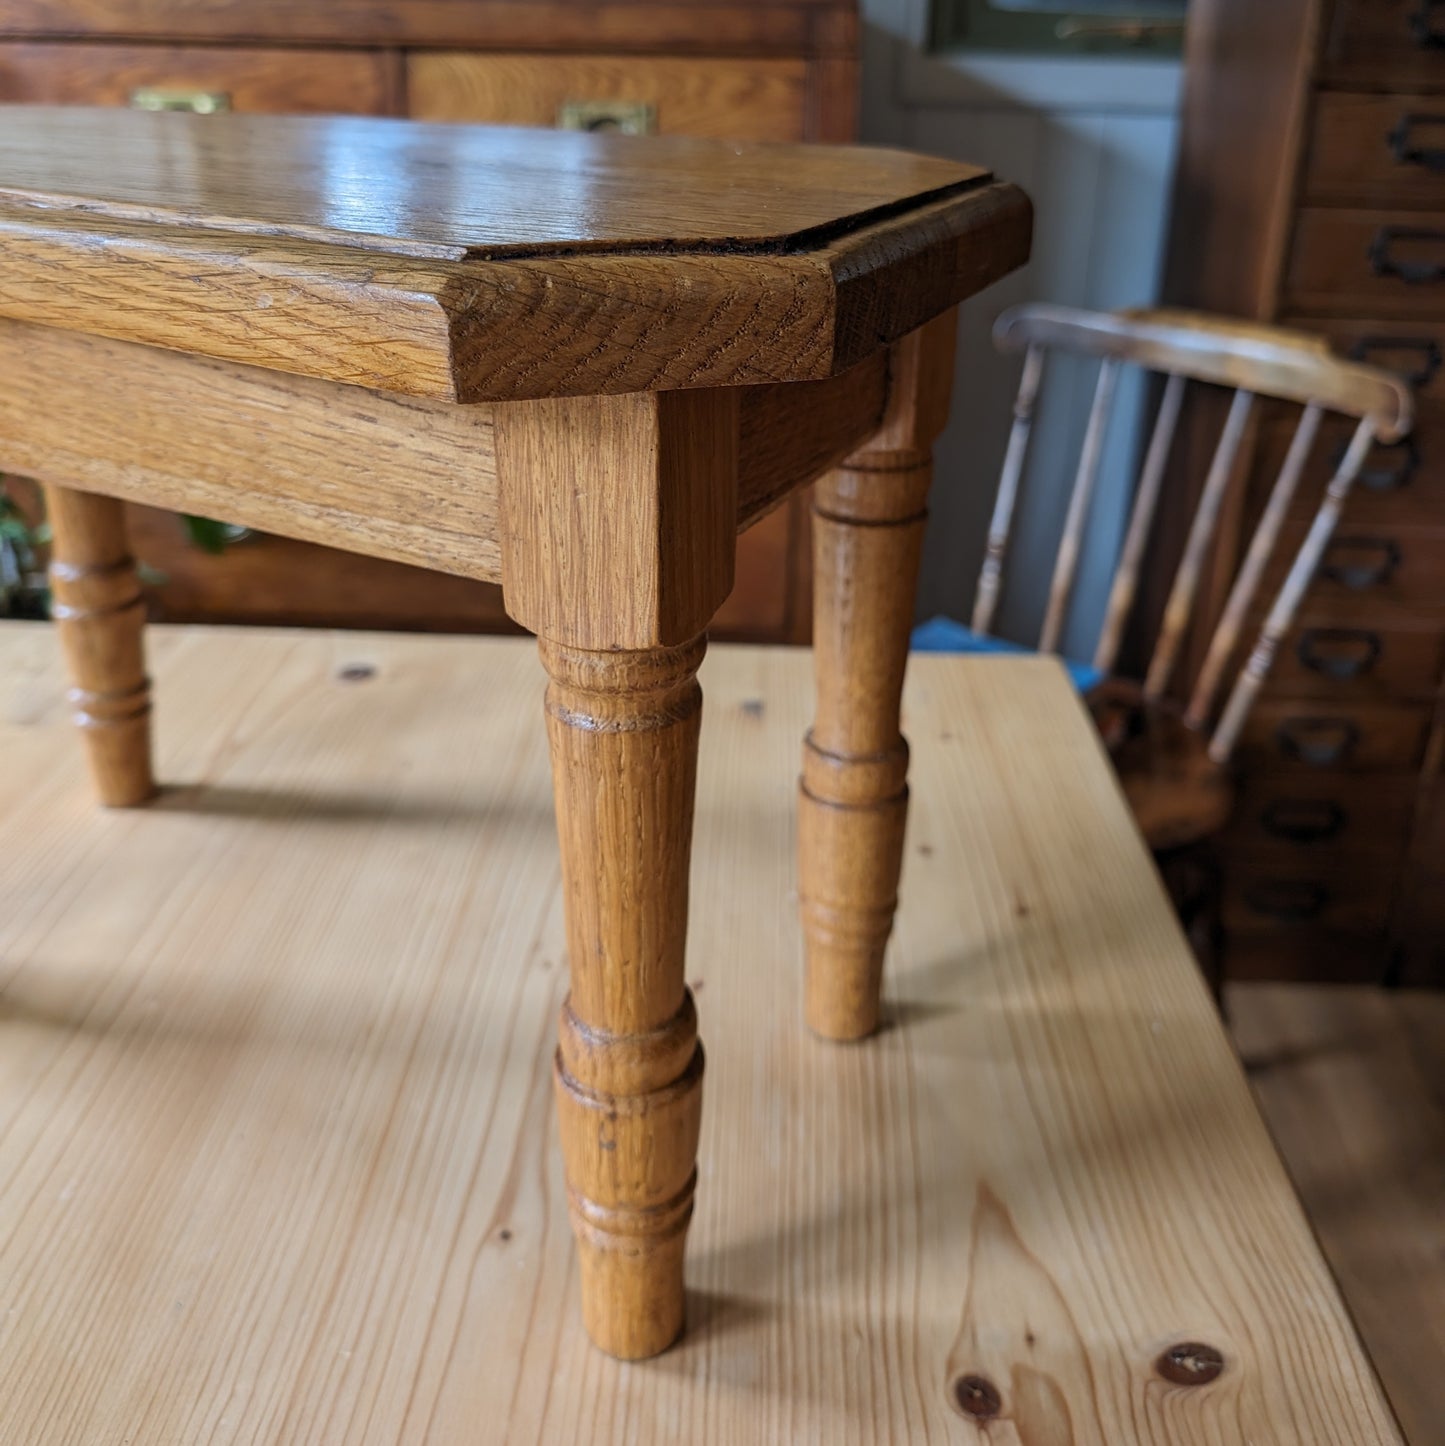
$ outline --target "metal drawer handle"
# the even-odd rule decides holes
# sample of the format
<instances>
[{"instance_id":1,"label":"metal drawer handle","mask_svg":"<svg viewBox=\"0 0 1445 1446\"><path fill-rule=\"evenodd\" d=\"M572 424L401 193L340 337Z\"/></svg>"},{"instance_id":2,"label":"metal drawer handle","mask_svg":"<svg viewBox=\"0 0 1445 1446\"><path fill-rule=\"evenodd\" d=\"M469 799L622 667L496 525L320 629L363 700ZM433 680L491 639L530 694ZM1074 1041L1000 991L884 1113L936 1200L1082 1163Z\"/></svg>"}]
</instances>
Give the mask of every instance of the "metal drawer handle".
<instances>
[{"instance_id":1,"label":"metal drawer handle","mask_svg":"<svg viewBox=\"0 0 1445 1446\"><path fill-rule=\"evenodd\" d=\"M228 92L202 90L189 88L140 87L131 92L129 100L131 108L156 112L184 112L198 114L214 114L231 110L231 96Z\"/></svg>"},{"instance_id":2,"label":"metal drawer handle","mask_svg":"<svg viewBox=\"0 0 1445 1446\"><path fill-rule=\"evenodd\" d=\"M1373 668L1381 655L1382 645L1378 634L1372 631L1342 628L1312 628L1302 632L1297 645L1297 655L1302 665L1328 678L1344 681L1361 676Z\"/></svg>"},{"instance_id":3,"label":"metal drawer handle","mask_svg":"<svg viewBox=\"0 0 1445 1446\"><path fill-rule=\"evenodd\" d=\"M1425 242L1445 245L1445 231L1429 228L1384 225L1379 228L1369 248L1368 261L1374 276L1397 278L1409 285L1432 284L1445 278L1445 260L1405 260L1394 254L1394 248L1400 243L1418 243Z\"/></svg>"},{"instance_id":4,"label":"metal drawer handle","mask_svg":"<svg viewBox=\"0 0 1445 1446\"><path fill-rule=\"evenodd\" d=\"M1351 719L1342 718L1301 716L1284 719L1276 731L1276 743L1281 753L1292 760L1319 767L1328 767L1338 764L1352 754L1359 741L1359 728Z\"/></svg>"},{"instance_id":5,"label":"metal drawer handle","mask_svg":"<svg viewBox=\"0 0 1445 1446\"><path fill-rule=\"evenodd\" d=\"M1384 454L1400 454L1401 460L1394 466L1365 466L1357 476L1358 483L1372 491L1384 492L1402 489L1409 484L1422 463L1420 448L1413 435L1398 442L1389 444L1377 442L1372 446L1371 457L1378 457ZM1333 459L1333 467L1337 470L1345 455L1347 444L1342 444L1336 449Z\"/></svg>"},{"instance_id":6,"label":"metal drawer handle","mask_svg":"<svg viewBox=\"0 0 1445 1446\"><path fill-rule=\"evenodd\" d=\"M1363 590L1387 583L1400 565L1402 558L1401 548L1393 539L1355 536L1337 536L1328 546L1320 571L1321 575L1352 590ZM1353 562L1341 560L1339 554L1354 554L1359 560Z\"/></svg>"},{"instance_id":7,"label":"metal drawer handle","mask_svg":"<svg viewBox=\"0 0 1445 1446\"><path fill-rule=\"evenodd\" d=\"M1418 441L1412 436L1395 443L1376 443L1372 451L1373 456L1385 453L1400 454L1401 460L1393 467L1365 467L1359 474L1357 480L1362 486L1377 492L1399 490L1408 485L1420 467L1422 459Z\"/></svg>"},{"instance_id":8,"label":"metal drawer handle","mask_svg":"<svg viewBox=\"0 0 1445 1446\"><path fill-rule=\"evenodd\" d=\"M1350 360L1382 366L1397 373L1410 387L1425 388L1439 371L1442 361L1441 347L1433 337L1366 335L1357 339L1348 350ZM1403 352L1418 352L1422 359L1414 371L1390 366L1388 362L1371 362L1374 352L1398 353ZM1440 122L1445 125L1445 116ZM1445 159L1445 150L1440 153Z\"/></svg>"},{"instance_id":9,"label":"metal drawer handle","mask_svg":"<svg viewBox=\"0 0 1445 1446\"><path fill-rule=\"evenodd\" d=\"M1321 914L1331 898L1330 890L1323 884L1308 880L1264 879L1247 888L1244 895L1246 905L1256 913L1275 919L1288 922L1305 922L1315 919Z\"/></svg>"},{"instance_id":10,"label":"metal drawer handle","mask_svg":"<svg viewBox=\"0 0 1445 1446\"><path fill-rule=\"evenodd\" d=\"M652 134L656 129L656 112L653 104L642 102L610 101L567 101L558 110L557 127L563 129L597 132L610 132L633 135Z\"/></svg>"},{"instance_id":11,"label":"metal drawer handle","mask_svg":"<svg viewBox=\"0 0 1445 1446\"><path fill-rule=\"evenodd\" d=\"M1405 113L1386 138L1397 163L1419 166L1434 173L1445 169L1445 148L1423 146L1411 144L1411 132L1418 128L1445 127L1445 115L1425 113Z\"/></svg>"},{"instance_id":12,"label":"metal drawer handle","mask_svg":"<svg viewBox=\"0 0 1445 1446\"><path fill-rule=\"evenodd\" d=\"M1440 29L1435 14L1441 8L1442 0L1419 0L1416 8L1409 14L1408 22L1411 35L1416 44L1424 48L1436 48L1445 47L1445 30Z\"/></svg>"},{"instance_id":13,"label":"metal drawer handle","mask_svg":"<svg viewBox=\"0 0 1445 1446\"><path fill-rule=\"evenodd\" d=\"M1337 837L1349 820L1342 806L1331 800L1299 799L1282 798L1271 801L1260 813L1260 822L1265 831L1274 837L1301 844L1314 843Z\"/></svg>"}]
</instances>

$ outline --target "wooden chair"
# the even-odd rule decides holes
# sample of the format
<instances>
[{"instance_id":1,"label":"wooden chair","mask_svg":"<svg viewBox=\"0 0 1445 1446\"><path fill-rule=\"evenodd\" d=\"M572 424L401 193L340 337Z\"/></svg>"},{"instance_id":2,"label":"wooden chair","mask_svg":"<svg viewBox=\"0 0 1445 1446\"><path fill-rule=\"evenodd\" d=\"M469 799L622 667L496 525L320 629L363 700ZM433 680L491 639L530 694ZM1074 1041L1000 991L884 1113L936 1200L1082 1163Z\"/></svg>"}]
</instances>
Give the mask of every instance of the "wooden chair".
<instances>
[{"instance_id":1,"label":"wooden chair","mask_svg":"<svg viewBox=\"0 0 1445 1446\"><path fill-rule=\"evenodd\" d=\"M974 634L990 633L1047 354L1053 348L1102 358L1055 562L1038 647L1057 652L1071 603L1085 525L1102 462L1105 435L1121 367L1129 363L1166 377L1092 663L1106 678L1089 698L1139 825L1161 866L1217 995L1220 987L1218 881L1209 842L1229 820L1234 796L1227 767L1232 750L1335 527L1351 485L1375 441L1394 442L1409 431L1414 406L1406 385L1388 372L1335 358L1321 339L1277 328L1179 311L1149 310L1097 313L1050 305L1027 305L1004 312L993 330L997 347L1026 355L972 618ZM1172 442L1189 380L1234 389L1142 681L1121 680L1115 671L1166 474ZM1192 687L1182 688L1178 676L1196 594L1256 402L1264 397L1301 406L1297 429L1238 570ZM1359 420L1244 665L1226 690L1226 679L1324 416L1331 411Z\"/></svg>"}]
</instances>

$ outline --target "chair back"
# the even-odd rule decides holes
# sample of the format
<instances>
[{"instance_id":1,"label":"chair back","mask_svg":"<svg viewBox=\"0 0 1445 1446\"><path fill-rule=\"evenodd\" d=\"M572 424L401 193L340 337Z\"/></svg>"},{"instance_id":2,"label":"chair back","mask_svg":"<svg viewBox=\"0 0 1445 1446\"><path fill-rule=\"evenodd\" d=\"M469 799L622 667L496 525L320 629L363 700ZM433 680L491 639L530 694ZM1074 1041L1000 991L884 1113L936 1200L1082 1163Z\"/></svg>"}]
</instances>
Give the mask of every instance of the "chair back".
<instances>
[{"instance_id":1,"label":"chair back","mask_svg":"<svg viewBox=\"0 0 1445 1446\"><path fill-rule=\"evenodd\" d=\"M1011 529L1048 351L1055 348L1100 358L1099 371L1057 552L1038 647L1055 652L1068 615L1083 537L1121 367L1129 363L1167 378L1136 486L1125 538L1094 656L1095 667L1111 674L1133 605L1187 384L1197 382L1232 388L1232 399L1195 509L1142 687L1146 701L1162 699L1173 680L1229 485L1258 398L1273 398L1302 407L1295 432L1215 628L1185 710L1185 722L1201 732L1209 729L1228 666L1274 550L1326 412L1356 418L1357 424L1248 658L1232 685L1209 740L1210 758L1225 763L1330 539L1351 486L1375 441L1393 443L1410 430L1414 411L1408 386L1389 372L1334 357L1322 339L1274 327L1174 310L1155 309L1100 313L1037 303L1013 308L1000 315L993 334L1000 351L1024 351L1023 370L971 622L975 633L988 634L1001 588Z\"/></svg>"}]
</instances>

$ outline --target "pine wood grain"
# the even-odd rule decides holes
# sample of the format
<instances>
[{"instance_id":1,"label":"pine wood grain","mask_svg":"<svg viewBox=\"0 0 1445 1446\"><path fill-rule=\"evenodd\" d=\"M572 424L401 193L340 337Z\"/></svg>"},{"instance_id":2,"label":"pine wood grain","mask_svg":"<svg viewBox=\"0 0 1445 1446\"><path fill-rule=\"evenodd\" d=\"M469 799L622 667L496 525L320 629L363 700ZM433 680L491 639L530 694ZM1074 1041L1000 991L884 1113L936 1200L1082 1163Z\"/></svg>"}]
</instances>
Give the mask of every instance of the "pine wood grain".
<instances>
[{"instance_id":1,"label":"pine wood grain","mask_svg":"<svg viewBox=\"0 0 1445 1446\"><path fill-rule=\"evenodd\" d=\"M345 117L205 116L0 107L0 236L5 253L0 315L361 385L465 402L817 379L843 371L1024 261L1031 222L1026 198L978 168L895 152L429 125Z\"/></svg>"},{"instance_id":2,"label":"pine wood grain","mask_svg":"<svg viewBox=\"0 0 1445 1446\"><path fill-rule=\"evenodd\" d=\"M145 814L97 814L74 756L53 638L45 628L0 628L0 1127L0 1292L6 1311L0 1370L9 1446L221 1440L278 1443L828 1442L1349 1443L1399 1440L1098 748L1063 676L1049 660L916 659L905 697L915 782L908 860L882 1034L847 1050L812 1040L800 1026L801 954L789 884L791 780L811 705L808 660L799 654L715 648L706 662L689 975L708 1041L708 1097L689 1268L689 1334L656 1365L625 1368L588 1349L579 1323L560 1164L546 1127L564 944L536 652L526 643L153 630L166 796ZM1226 1370L1209 1386L1170 1386L1151 1364L1172 1343L1219 1346ZM951 1405L953 1379L972 1374L997 1385L1001 1419L978 1427ZM370 681L343 681L345 665L374 667Z\"/></svg>"},{"instance_id":3,"label":"pine wood grain","mask_svg":"<svg viewBox=\"0 0 1445 1446\"><path fill-rule=\"evenodd\" d=\"M1437 994L1346 987L1247 985L1230 990L1231 1027L1250 1072L1251 1083L1361 1333L1370 1349L1411 1446L1441 1446L1445 1441L1445 1389L1438 1366L1445 1357L1445 1090L1441 1089L1441 1061L1445 1059L1445 1000Z\"/></svg>"}]
</instances>

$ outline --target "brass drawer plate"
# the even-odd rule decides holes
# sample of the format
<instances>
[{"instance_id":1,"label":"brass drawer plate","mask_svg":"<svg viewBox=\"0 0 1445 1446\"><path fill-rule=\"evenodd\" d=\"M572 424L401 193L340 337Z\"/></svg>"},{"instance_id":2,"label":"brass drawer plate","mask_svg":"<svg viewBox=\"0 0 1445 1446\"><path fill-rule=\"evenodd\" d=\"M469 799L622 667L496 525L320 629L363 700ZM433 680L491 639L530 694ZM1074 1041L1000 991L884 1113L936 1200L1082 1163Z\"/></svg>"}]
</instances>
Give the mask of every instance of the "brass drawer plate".
<instances>
[{"instance_id":1,"label":"brass drawer plate","mask_svg":"<svg viewBox=\"0 0 1445 1446\"><path fill-rule=\"evenodd\" d=\"M593 132L612 132L630 135L652 134L656 129L656 110L651 104L640 102L598 101L565 101L558 110L557 128Z\"/></svg>"}]
</instances>

